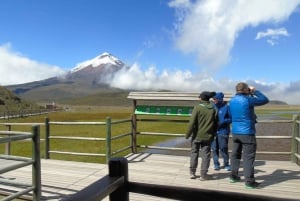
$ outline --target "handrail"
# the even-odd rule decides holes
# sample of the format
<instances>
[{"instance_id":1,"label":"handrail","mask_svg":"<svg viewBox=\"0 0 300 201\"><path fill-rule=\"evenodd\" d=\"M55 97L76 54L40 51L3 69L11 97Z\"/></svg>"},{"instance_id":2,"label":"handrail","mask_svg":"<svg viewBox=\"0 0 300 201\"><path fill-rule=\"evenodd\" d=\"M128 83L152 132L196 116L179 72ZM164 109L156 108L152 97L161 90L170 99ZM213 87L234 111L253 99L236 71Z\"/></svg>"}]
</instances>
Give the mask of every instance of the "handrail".
<instances>
[{"instance_id":1,"label":"handrail","mask_svg":"<svg viewBox=\"0 0 300 201\"><path fill-rule=\"evenodd\" d=\"M122 201L129 200L129 194L127 189L125 185L128 183L128 163L127 159L123 158L114 158L110 159L108 165L109 171L108 175L102 178L95 182L78 192L74 194L70 197L62 199L62 201L81 201L83 200L88 201L92 201L101 200L109 195L111 201Z\"/></svg>"},{"instance_id":2,"label":"handrail","mask_svg":"<svg viewBox=\"0 0 300 201\"><path fill-rule=\"evenodd\" d=\"M291 157L291 161L295 162L296 164L300 165L300 156L299 152L300 150L299 146L300 138L300 115L293 115L293 127L292 136L291 153L292 151Z\"/></svg>"},{"instance_id":3,"label":"handrail","mask_svg":"<svg viewBox=\"0 0 300 201\"><path fill-rule=\"evenodd\" d=\"M41 174L40 151L40 132L39 127L40 126L36 125L32 127L32 133L28 132L21 132L1 131L0 133L5 134L9 134L9 137L4 137L0 138L0 143L4 143L17 141L27 139L32 139L32 158L28 158L24 157L8 155L0 155L0 159L5 163L5 161L10 161L9 166L0 167L0 174L18 169L27 166L32 165L32 184L30 185L3 179L1 177L0 183L5 185L9 185L18 186L24 189L18 191L14 193L11 193L2 200L12 200L28 193L32 192L33 201L37 201L41 200Z\"/></svg>"},{"instance_id":4,"label":"handrail","mask_svg":"<svg viewBox=\"0 0 300 201\"><path fill-rule=\"evenodd\" d=\"M51 109L52 110L46 109L33 109L31 110L20 110L8 111L4 111L0 113L0 119L4 119L21 118L31 116L41 115L42 114L46 114L50 112L58 111L59 110L55 110Z\"/></svg>"},{"instance_id":5,"label":"handrail","mask_svg":"<svg viewBox=\"0 0 300 201\"><path fill-rule=\"evenodd\" d=\"M11 123L0 123L2 125L9 126L18 125L16 126L28 125L32 125L30 126L34 125L38 125L42 126L45 124L43 123L15 123L9 122Z\"/></svg>"},{"instance_id":6,"label":"handrail","mask_svg":"<svg viewBox=\"0 0 300 201\"><path fill-rule=\"evenodd\" d=\"M45 141L45 158L50 158L50 154L63 154L67 155L90 156L95 156L106 157L106 162L108 162L111 157L127 150L132 149L133 154L137 152L137 148L164 150L189 151L189 148L184 148L170 147L159 145L137 144L137 139L139 135L174 137L184 137L183 133L152 132L144 131L137 131L136 124L135 122L158 122L187 123L189 119L183 118L157 118L159 117L151 118L139 118L143 115L140 115L138 119L135 114L131 119L117 120L113 121L108 117L106 122L67 122L49 121L49 119L44 123L0 123L8 127L9 131L0 133L0 135L8 135L13 125L45 125L46 134ZM283 135L279 136L270 135L266 136L256 136L257 139L270 139L274 140L285 139L291 139L291 151L267 151L257 150L257 154L270 155L290 155L293 162L299 164L299 128L300 120L299 116L295 115L295 119L287 120L258 120L258 124L263 123L269 124L276 123L292 123L293 127L293 132L292 136ZM66 140L75 140L98 141L106 141L106 153L91 153L73 152L58 150L50 150L49 144L51 139ZM87 137L83 136L79 137L75 136L58 136L50 135L50 125L62 125L60 126L69 125L101 125L106 126L106 137ZM111 136L111 126L124 123L132 121L131 132L129 132ZM129 136L131 140L129 145L114 151L111 150L111 144L113 140L124 138ZM5 152L9 154L9 151Z\"/></svg>"},{"instance_id":7,"label":"handrail","mask_svg":"<svg viewBox=\"0 0 300 201\"><path fill-rule=\"evenodd\" d=\"M30 126L36 125L45 126L45 158L48 159L50 158L50 153L55 154L73 155L80 156L87 156L106 157L106 162L108 162L111 157L125 151L132 149L132 143L129 145L119 149L111 151L111 145L112 141L127 137L131 137L132 132L122 133L117 135L111 136L110 132L112 125L116 125L124 123L131 122L133 119L126 119L111 121L110 117L107 117L107 122L68 122L50 121L49 118L45 118L45 123L10 123L12 122L6 123L0 123L0 125L5 125L8 129L8 131L0 131L0 135L8 135L16 132L12 131L12 126L27 126L32 125ZM50 150L50 139L67 140L74 140L97 141L101 141L106 142L106 153L90 153L76 152L56 150ZM58 125L63 126L70 125L74 126L87 125L100 125L106 126L106 137L87 137L83 136L79 137L73 136L55 136L50 134L50 125ZM8 155L10 155L10 142L7 142L5 152Z\"/></svg>"},{"instance_id":8,"label":"handrail","mask_svg":"<svg viewBox=\"0 0 300 201\"><path fill-rule=\"evenodd\" d=\"M6 135L5 134L9 135L9 131L10 133L12 129L12 126L32 126L37 125L42 126L45 124L43 123L15 123L9 122L11 123L0 123L0 125L3 125L7 127L7 130L4 134L3 130L0 134L2 135ZM5 145L5 154L10 155L11 151L11 147L10 142L7 142ZM15 132L14 130L13 132Z\"/></svg>"},{"instance_id":9,"label":"handrail","mask_svg":"<svg viewBox=\"0 0 300 201\"><path fill-rule=\"evenodd\" d=\"M71 155L84 156L89 156L106 157L107 164L109 160L112 156L124 151L131 149L132 147L131 145L120 149L119 150L111 151L111 144L113 140L115 140L129 136L131 136L131 132L119 134L115 136L111 136L111 129L112 125L120 124L124 123L131 122L131 119L128 119L112 121L110 117L107 117L106 122L66 122L50 121L49 118L46 118L45 123L46 132L45 137L45 157L46 159L50 159L50 153L57 154ZM52 139L65 140L74 140L97 141L101 141L106 142L106 153L89 153L77 152L54 150L50 150L50 140ZM57 136L51 135L50 130L50 125L58 125L62 126L69 125L75 126L80 125L93 125L106 126L106 136L104 137L96 137L74 136Z\"/></svg>"},{"instance_id":10,"label":"handrail","mask_svg":"<svg viewBox=\"0 0 300 201\"><path fill-rule=\"evenodd\" d=\"M53 122L49 122L49 124L58 125L106 125L106 122L59 122L51 121Z\"/></svg>"},{"instance_id":11,"label":"handrail","mask_svg":"<svg viewBox=\"0 0 300 201\"><path fill-rule=\"evenodd\" d=\"M160 150L167 150L186 151L190 151L190 148L178 148L174 147L158 146L149 145L137 144L136 146L139 148L153 149ZM168 133L150 132L137 132L137 135L157 136L174 137L183 137L186 135L184 134L172 133ZM258 154L273 155L291 155L292 153L293 152L289 152L269 151L259 151L255 152ZM256 136L257 139L292 139L292 136ZM232 138L232 136L228 136L231 138ZM228 151L231 152L231 150Z\"/></svg>"}]
</instances>

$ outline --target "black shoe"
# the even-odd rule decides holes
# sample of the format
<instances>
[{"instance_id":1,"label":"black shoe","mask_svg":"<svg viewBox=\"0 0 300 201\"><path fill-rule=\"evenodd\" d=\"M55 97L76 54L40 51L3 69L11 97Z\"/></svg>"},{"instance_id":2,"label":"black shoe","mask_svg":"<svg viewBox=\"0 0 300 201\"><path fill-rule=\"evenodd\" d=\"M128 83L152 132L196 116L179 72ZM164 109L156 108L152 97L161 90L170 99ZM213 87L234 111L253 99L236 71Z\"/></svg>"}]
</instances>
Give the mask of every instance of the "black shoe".
<instances>
[{"instance_id":1,"label":"black shoe","mask_svg":"<svg viewBox=\"0 0 300 201\"><path fill-rule=\"evenodd\" d=\"M251 183L246 183L245 186L246 189L254 189L259 188L257 187L261 184L257 182L253 182Z\"/></svg>"},{"instance_id":2,"label":"black shoe","mask_svg":"<svg viewBox=\"0 0 300 201\"><path fill-rule=\"evenodd\" d=\"M212 175L204 174L206 175L201 175L200 179L201 181L212 180L213 178L213 176Z\"/></svg>"}]
</instances>

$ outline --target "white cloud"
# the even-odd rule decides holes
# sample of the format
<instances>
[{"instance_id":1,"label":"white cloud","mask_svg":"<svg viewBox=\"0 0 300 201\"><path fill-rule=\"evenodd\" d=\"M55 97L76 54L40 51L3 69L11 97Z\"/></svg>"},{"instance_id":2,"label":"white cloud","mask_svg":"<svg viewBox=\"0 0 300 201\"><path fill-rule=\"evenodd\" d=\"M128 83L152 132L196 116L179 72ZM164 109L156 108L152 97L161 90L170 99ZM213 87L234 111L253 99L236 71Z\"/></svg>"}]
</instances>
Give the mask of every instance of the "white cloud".
<instances>
[{"instance_id":1,"label":"white cloud","mask_svg":"<svg viewBox=\"0 0 300 201\"><path fill-rule=\"evenodd\" d=\"M130 90L156 90L154 91L163 90L168 90L190 92L200 92L204 90L221 91L234 94L235 92L235 86L237 83L242 81L254 86L268 96L270 100L279 100L284 101L290 104L300 104L299 98L294 97L300 97L300 92L299 90L300 82L282 83L269 83L258 80L246 80L248 79L234 80L228 79L216 80L209 75L204 73L194 74L189 71L173 70L166 70L160 71L154 66L149 67L146 71L142 71L137 63L131 66L131 67L123 69L107 80L107 84L109 84L113 87Z\"/></svg>"},{"instance_id":2,"label":"white cloud","mask_svg":"<svg viewBox=\"0 0 300 201\"><path fill-rule=\"evenodd\" d=\"M41 80L51 77L60 75L64 73L64 70L57 66L54 66L38 62L25 57L18 53L11 50L11 44L5 44L0 47L0 85L5 85L18 84Z\"/></svg>"},{"instance_id":3,"label":"white cloud","mask_svg":"<svg viewBox=\"0 0 300 201\"><path fill-rule=\"evenodd\" d=\"M175 38L177 47L183 52L187 54L196 54L200 65L206 67L216 70L230 61L230 52L236 39L241 31L247 27L252 26L257 26L264 23L279 23L285 21L295 10L300 3L300 0L291 0L287 1L279 0L229 0L225 1L215 0L197 0L193 1L181 0L174 0L169 3L169 6L175 8L177 11L177 22L174 26L178 36Z\"/></svg>"},{"instance_id":4,"label":"white cloud","mask_svg":"<svg viewBox=\"0 0 300 201\"><path fill-rule=\"evenodd\" d=\"M258 40L264 38L268 38L267 41L271 46L273 46L278 43L277 41L279 40L280 36L283 36L288 37L290 35L286 29L284 28L280 28L278 29L267 29L266 31L258 32L256 36L255 40Z\"/></svg>"},{"instance_id":5,"label":"white cloud","mask_svg":"<svg viewBox=\"0 0 300 201\"><path fill-rule=\"evenodd\" d=\"M289 35L288 31L284 28L281 28L277 29L267 29L266 31L262 32L258 32L255 39L258 40L265 37L278 38L280 36L289 36Z\"/></svg>"}]
</instances>

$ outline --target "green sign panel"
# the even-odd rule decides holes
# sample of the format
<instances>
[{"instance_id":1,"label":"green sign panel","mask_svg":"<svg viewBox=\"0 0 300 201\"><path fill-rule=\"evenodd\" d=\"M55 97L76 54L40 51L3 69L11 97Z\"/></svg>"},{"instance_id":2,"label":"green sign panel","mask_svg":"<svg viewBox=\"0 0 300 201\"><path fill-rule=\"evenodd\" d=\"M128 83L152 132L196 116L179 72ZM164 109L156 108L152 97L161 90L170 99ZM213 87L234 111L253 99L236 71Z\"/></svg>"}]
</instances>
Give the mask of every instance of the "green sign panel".
<instances>
[{"instance_id":1,"label":"green sign panel","mask_svg":"<svg viewBox=\"0 0 300 201\"><path fill-rule=\"evenodd\" d=\"M191 116L193 108L194 107L186 106L153 106L149 105L149 106L144 105L140 105L136 107L135 114L139 114L158 115L167 115L186 116Z\"/></svg>"}]
</instances>

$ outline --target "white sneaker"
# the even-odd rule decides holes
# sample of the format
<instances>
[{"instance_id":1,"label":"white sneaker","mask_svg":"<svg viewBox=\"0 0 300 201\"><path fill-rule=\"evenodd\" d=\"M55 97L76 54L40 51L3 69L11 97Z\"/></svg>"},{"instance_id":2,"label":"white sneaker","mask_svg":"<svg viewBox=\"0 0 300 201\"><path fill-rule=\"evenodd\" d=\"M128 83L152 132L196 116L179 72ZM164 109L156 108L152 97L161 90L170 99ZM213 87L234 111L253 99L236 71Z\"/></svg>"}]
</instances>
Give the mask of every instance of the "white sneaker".
<instances>
[{"instance_id":1,"label":"white sneaker","mask_svg":"<svg viewBox=\"0 0 300 201\"><path fill-rule=\"evenodd\" d=\"M196 179L196 177L195 173L190 173L190 179Z\"/></svg>"}]
</instances>

